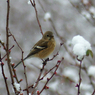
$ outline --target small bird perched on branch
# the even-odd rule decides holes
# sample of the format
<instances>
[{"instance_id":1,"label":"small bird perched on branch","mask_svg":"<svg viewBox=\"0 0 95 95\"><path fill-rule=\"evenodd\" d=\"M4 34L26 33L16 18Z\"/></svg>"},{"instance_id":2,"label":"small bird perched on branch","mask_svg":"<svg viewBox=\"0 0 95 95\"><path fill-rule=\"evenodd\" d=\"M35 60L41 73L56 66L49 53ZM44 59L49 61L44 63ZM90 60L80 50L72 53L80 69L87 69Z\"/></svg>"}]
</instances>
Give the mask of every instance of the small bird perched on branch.
<instances>
[{"instance_id":1,"label":"small bird perched on branch","mask_svg":"<svg viewBox=\"0 0 95 95\"><path fill-rule=\"evenodd\" d=\"M23 59L24 62L27 58L33 57L37 57L41 59L43 59L49 56L53 51L55 47L56 43L52 32L50 31L48 31L44 33L42 39L39 40L33 47L30 51L31 52L27 55L28 56ZM16 68L22 61L21 61L15 66L13 67Z\"/></svg>"}]
</instances>

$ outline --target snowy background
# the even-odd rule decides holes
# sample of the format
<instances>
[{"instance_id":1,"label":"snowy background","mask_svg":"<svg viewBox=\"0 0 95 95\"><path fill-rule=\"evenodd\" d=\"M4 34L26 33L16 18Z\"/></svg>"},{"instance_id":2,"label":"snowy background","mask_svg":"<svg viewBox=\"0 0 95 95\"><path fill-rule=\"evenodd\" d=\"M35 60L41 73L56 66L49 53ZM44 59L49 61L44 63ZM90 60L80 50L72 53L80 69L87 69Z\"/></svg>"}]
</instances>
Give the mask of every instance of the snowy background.
<instances>
[{"instance_id":1,"label":"snowy background","mask_svg":"<svg viewBox=\"0 0 95 95\"><path fill-rule=\"evenodd\" d=\"M52 67L57 63L57 60L60 60L64 56L64 60L61 64L57 72L58 74L57 76L56 74L48 84L49 88L48 90L44 90L42 94L40 95L77 95L77 88L75 87L78 82L79 76L79 64L75 57L73 53L73 49L71 43L72 38L76 35L80 35L85 38L85 39L91 43L93 53L95 56L95 4L95 0L36 0L36 4L39 20L41 24L43 32L47 31L49 30L53 32L55 37L56 43L56 47L52 55L50 55L50 59L59 50L60 44L62 41L56 34L56 33L53 28L51 22L48 20L45 21L44 18L46 13L49 12L51 16L51 18L53 22L58 34L63 38L64 42L63 42L66 47L62 46L59 52L59 54L53 61L49 62L45 68L48 70ZM21 47L24 51L24 58L28 54L33 45L40 39L41 39L42 35L40 32L40 29L37 22L35 13L34 9L32 5L28 4L28 0L10 0L10 15L9 26L10 30L15 37L17 41ZM82 78L81 89L81 94L79 95L90 95L93 93L95 86L95 57L91 58L91 56L85 58L83 61L82 66L83 67L87 69L82 69L82 75L81 73ZM42 61L36 58L32 58L25 61L26 67L27 65L27 70L28 84L31 85L34 83L37 78L39 74L40 69L34 68L36 67L31 64L37 65L35 66L40 67L42 66ZM6 4L7 6L6 0L1 0L0 3L0 38L5 44L6 40L6 13L7 9ZM11 50L11 54L10 56L12 57L11 62L17 64L21 59L21 52L20 50L14 41L12 37L10 37L10 47L15 44L15 47ZM16 69L18 78L24 80L20 83L23 90L25 87L25 80L22 63L21 65L20 64ZM0 69L0 95L7 95L6 89L1 70L1 67ZM8 68L5 60L2 61L6 64L4 65L5 73L6 77L8 77L7 82L8 80L8 84L11 94L12 95L14 95L12 89ZM39 85L37 89L38 89L39 91L46 81L46 77ZM2 58L4 54L5 56L5 52L1 46L1 50ZM50 73L49 73L47 77L48 77L52 74ZM30 91L31 93L31 88Z\"/></svg>"}]
</instances>

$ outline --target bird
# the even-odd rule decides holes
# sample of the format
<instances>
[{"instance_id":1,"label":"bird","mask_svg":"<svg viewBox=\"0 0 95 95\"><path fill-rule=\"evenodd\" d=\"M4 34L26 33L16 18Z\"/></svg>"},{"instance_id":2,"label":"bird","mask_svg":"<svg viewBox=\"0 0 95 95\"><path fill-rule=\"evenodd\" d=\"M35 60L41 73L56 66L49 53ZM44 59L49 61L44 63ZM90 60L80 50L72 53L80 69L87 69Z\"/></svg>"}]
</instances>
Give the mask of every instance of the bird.
<instances>
[{"instance_id":1,"label":"bird","mask_svg":"<svg viewBox=\"0 0 95 95\"><path fill-rule=\"evenodd\" d=\"M54 51L56 44L56 42L54 38L53 32L49 31L46 31L43 35L41 39L34 45L30 51L30 52L23 60L24 61L29 58L34 57L36 57L42 59L42 60L46 58ZM13 67L15 68L21 63L22 63L22 59L18 64Z\"/></svg>"}]
</instances>

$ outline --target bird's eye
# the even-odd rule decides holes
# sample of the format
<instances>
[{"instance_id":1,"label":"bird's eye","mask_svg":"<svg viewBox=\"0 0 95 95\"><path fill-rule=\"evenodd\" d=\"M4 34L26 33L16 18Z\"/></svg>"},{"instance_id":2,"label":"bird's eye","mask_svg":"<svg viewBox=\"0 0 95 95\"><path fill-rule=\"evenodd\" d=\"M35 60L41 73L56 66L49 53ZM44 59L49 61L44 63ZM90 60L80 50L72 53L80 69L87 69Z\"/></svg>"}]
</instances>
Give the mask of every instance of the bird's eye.
<instances>
[{"instance_id":1,"label":"bird's eye","mask_svg":"<svg viewBox=\"0 0 95 95\"><path fill-rule=\"evenodd\" d=\"M49 35L46 36L49 37Z\"/></svg>"}]
</instances>

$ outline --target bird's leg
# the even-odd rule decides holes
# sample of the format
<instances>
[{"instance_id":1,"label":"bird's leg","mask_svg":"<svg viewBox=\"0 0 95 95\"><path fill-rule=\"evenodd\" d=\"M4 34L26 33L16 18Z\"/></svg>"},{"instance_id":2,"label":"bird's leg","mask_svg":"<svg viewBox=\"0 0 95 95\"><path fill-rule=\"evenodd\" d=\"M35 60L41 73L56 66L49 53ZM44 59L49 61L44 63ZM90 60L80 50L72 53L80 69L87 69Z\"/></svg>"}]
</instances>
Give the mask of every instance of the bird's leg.
<instances>
[{"instance_id":1,"label":"bird's leg","mask_svg":"<svg viewBox=\"0 0 95 95\"><path fill-rule=\"evenodd\" d=\"M46 65L47 63L48 60L49 62L49 58L45 59L46 60L42 59L43 63L42 64Z\"/></svg>"}]
</instances>

